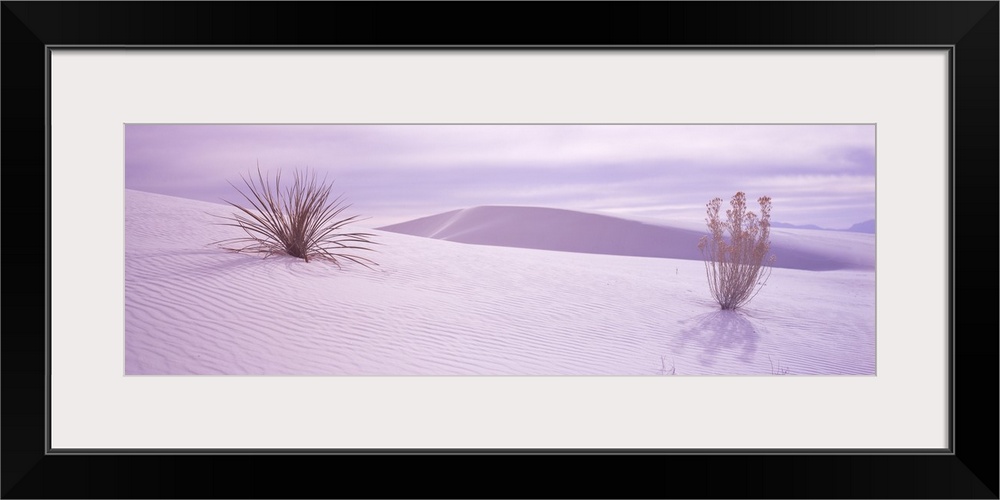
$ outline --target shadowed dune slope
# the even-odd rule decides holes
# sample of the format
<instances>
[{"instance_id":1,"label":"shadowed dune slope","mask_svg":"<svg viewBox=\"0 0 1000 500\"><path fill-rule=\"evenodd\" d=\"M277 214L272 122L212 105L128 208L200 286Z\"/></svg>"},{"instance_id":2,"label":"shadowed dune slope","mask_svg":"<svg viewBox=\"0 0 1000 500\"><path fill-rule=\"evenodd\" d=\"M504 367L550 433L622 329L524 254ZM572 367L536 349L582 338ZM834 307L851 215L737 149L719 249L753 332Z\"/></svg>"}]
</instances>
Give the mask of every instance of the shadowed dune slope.
<instances>
[{"instance_id":1,"label":"shadowed dune slope","mask_svg":"<svg viewBox=\"0 0 1000 500\"><path fill-rule=\"evenodd\" d=\"M463 243L597 254L701 260L702 256L697 247L698 241L707 232L674 226L667 223L659 224L605 215L552 208L505 206L481 206L457 210L378 228L387 231ZM874 269L874 235L858 235L817 231L772 228L772 253L778 256L773 267L809 270Z\"/></svg>"}]
</instances>

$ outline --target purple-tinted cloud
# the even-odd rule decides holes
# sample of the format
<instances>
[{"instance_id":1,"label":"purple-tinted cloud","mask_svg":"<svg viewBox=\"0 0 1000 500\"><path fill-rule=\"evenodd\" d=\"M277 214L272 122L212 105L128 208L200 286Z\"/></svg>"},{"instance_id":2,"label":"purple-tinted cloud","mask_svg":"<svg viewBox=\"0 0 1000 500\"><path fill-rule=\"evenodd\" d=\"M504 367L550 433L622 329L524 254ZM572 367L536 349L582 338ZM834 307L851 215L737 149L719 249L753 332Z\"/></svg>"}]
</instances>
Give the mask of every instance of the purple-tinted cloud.
<instances>
[{"instance_id":1,"label":"purple-tinted cloud","mask_svg":"<svg viewBox=\"0 0 1000 500\"><path fill-rule=\"evenodd\" d=\"M715 196L726 198L743 189L751 199L767 194L774 199L773 218L777 221L841 228L875 217L875 125L134 125L125 126L125 188L216 202L239 197L227 181L240 184L240 175L256 168L258 160L263 172L309 167L336 180L334 191L345 193L355 212L373 217L365 224L378 226L474 205L530 205L667 218L702 219L706 202Z\"/></svg>"}]
</instances>

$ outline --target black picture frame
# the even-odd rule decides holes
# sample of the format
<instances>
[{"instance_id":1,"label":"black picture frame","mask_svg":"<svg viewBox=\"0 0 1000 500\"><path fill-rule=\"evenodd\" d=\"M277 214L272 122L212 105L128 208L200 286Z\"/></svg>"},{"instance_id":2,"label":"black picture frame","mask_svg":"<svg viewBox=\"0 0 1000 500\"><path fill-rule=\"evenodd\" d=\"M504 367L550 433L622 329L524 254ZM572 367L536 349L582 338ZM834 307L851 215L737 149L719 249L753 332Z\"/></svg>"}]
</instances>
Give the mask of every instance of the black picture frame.
<instances>
[{"instance_id":1,"label":"black picture frame","mask_svg":"<svg viewBox=\"0 0 1000 500\"><path fill-rule=\"evenodd\" d=\"M2 372L2 494L3 498L382 497L487 497L891 498L998 498L997 318L991 307L979 309L977 303L994 304L997 290L993 282L995 256L982 218L995 219L998 196L998 47L999 2L727 2L553 3L117 2L6 2L2 2L2 147L4 217L7 239L2 251L9 268L0 349ZM952 446L948 453L690 453L680 454L484 452L318 454L186 453L50 454L47 445L47 298L49 238L47 184L47 46L122 46L401 46L481 48L496 47L644 47L783 46L805 49L820 47L950 47L953 79L950 260Z\"/></svg>"}]
</instances>

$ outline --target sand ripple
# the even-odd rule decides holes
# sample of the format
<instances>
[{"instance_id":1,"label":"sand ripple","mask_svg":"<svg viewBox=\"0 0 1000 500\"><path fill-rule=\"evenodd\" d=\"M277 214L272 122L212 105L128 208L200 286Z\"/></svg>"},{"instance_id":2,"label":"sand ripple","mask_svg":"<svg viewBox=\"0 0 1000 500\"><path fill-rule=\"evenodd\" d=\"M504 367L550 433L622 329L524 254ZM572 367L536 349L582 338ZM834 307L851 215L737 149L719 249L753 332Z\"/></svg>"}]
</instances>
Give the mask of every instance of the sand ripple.
<instances>
[{"instance_id":1,"label":"sand ripple","mask_svg":"<svg viewBox=\"0 0 1000 500\"><path fill-rule=\"evenodd\" d=\"M702 264L697 261L471 245L380 231L376 270L346 265L343 270L321 262L307 263L287 257L262 258L224 252L207 245L230 234L205 212L226 213L226 207L127 190L125 269L125 374L340 375L659 375L667 369L678 375L719 374L874 374L875 366L874 272L862 271L828 271L775 270L767 289L743 313L718 312L707 295Z\"/></svg>"}]
</instances>

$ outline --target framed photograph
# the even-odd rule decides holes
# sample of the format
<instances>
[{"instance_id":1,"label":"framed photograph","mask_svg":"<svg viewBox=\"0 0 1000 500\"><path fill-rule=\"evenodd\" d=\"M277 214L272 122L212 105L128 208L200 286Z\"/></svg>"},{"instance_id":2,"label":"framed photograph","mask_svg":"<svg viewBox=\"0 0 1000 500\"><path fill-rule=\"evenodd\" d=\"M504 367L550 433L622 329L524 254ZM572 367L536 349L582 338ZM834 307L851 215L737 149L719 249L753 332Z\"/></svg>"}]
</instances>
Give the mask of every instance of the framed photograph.
<instances>
[{"instance_id":1,"label":"framed photograph","mask_svg":"<svg viewBox=\"0 0 1000 500\"><path fill-rule=\"evenodd\" d=\"M124 125L125 375L457 376L876 375L876 124L140 124ZM341 63L324 55L316 65ZM647 64L674 62L654 55ZM749 198L741 189L767 190ZM351 189L350 199L332 189Z\"/></svg>"},{"instance_id":2,"label":"framed photograph","mask_svg":"<svg viewBox=\"0 0 1000 500\"><path fill-rule=\"evenodd\" d=\"M4 2L4 159L10 187L34 183L44 200L19 187L7 214L44 213L44 220L17 217L10 234L44 234L45 252L10 249L9 257L39 264L38 291L8 300L8 318L24 315L31 328L7 328L4 344L4 496L297 497L320 483L241 482L248 454L263 471L335 466L353 474L389 463L392 485L350 482L328 496L442 496L441 490L421 487L410 461L432 459L489 484L510 471L485 472L477 460L524 464L588 455L575 474L600 477L628 469L633 484L598 479L586 496L997 497L996 434L973 423L971 414L995 422L996 403L957 385L967 379L992 388L997 343L980 312L957 308L960 263L978 260L956 229L994 200L997 166L997 3L649 3L610 8L656 35L598 40L575 26L548 42L524 45L489 29L470 37L449 23L446 40L426 40L406 20L442 12L514 19L522 7L348 4L113 4ZM527 496L584 495L539 469L524 476L548 489ZM352 27L310 36L321 17ZM609 12L584 3L578 14L604 20ZM516 485L499 485L489 495L525 496ZM715 19L697 33L680 19ZM82 468L95 472L84 486L74 479ZM734 474L753 478L729 483L710 478Z\"/></svg>"}]
</instances>

